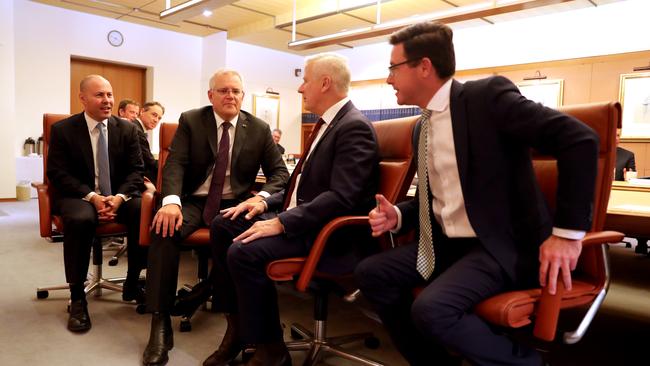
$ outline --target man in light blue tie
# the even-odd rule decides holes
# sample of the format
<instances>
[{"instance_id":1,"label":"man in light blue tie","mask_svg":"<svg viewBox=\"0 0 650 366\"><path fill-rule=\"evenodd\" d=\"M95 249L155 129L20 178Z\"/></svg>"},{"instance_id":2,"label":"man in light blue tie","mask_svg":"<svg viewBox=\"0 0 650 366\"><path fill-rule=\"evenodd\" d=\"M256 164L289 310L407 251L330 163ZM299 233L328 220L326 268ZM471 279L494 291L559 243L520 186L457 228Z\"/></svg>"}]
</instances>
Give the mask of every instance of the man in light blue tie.
<instances>
[{"instance_id":1,"label":"man in light blue tie","mask_svg":"<svg viewBox=\"0 0 650 366\"><path fill-rule=\"evenodd\" d=\"M90 257L91 247L97 225L101 222L117 221L128 225L128 268L127 279L124 285L123 299L127 301L143 298L137 283L145 258L139 245L140 192L143 188L143 164L135 125L112 115L113 99L112 87L106 79L98 75L90 75L81 80L79 97L84 107L84 112L72 116L52 126L46 173L53 190L53 204L52 211L62 217L65 229L64 240L64 261L66 277L71 293L71 302L68 329L74 332L88 331L91 326L84 289Z\"/></svg>"}]
</instances>

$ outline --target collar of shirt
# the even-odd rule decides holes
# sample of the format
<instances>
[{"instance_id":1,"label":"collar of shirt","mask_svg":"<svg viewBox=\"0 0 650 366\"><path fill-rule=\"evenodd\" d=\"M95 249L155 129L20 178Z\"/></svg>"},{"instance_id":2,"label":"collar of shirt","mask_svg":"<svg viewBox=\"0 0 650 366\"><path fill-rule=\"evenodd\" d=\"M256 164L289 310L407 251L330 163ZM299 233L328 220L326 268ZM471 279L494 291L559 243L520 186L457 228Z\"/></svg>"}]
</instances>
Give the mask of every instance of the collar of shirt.
<instances>
[{"instance_id":1,"label":"collar of shirt","mask_svg":"<svg viewBox=\"0 0 650 366\"><path fill-rule=\"evenodd\" d=\"M450 101L450 91L453 79L451 78L444 83L434 95L427 105L427 109L436 112L441 112L445 110L448 106Z\"/></svg>"},{"instance_id":2,"label":"collar of shirt","mask_svg":"<svg viewBox=\"0 0 650 366\"><path fill-rule=\"evenodd\" d=\"M346 97L341 100L333 105L325 111L321 117L325 122L326 128L330 124L340 110L350 99Z\"/></svg>"},{"instance_id":3,"label":"collar of shirt","mask_svg":"<svg viewBox=\"0 0 650 366\"><path fill-rule=\"evenodd\" d=\"M102 121L97 121L92 118L86 113L84 111L84 116L86 121L89 132L92 134L92 132L96 127L98 123L103 123L107 128L107 123L108 119L106 119Z\"/></svg>"},{"instance_id":4,"label":"collar of shirt","mask_svg":"<svg viewBox=\"0 0 650 366\"><path fill-rule=\"evenodd\" d=\"M222 118L213 110L213 112L217 125L217 129L220 129L222 124L226 121ZM233 118L233 119L228 122L230 122L232 126L236 127L238 121L239 113Z\"/></svg>"}]
</instances>

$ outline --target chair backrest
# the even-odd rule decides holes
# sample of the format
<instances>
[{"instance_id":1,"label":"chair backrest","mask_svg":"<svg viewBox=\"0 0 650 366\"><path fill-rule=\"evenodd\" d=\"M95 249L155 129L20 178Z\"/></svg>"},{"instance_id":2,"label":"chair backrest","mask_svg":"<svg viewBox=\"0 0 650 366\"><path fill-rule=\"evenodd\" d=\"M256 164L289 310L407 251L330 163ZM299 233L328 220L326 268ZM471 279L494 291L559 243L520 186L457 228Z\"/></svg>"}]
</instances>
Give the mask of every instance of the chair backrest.
<instances>
[{"instance_id":1,"label":"chair backrest","mask_svg":"<svg viewBox=\"0 0 650 366\"><path fill-rule=\"evenodd\" d=\"M602 231L604 226L616 159L616 130L621 122L621 105L617 102L603 102L597 103L565 106L558 109L561 111L576 118L595 130L599 137L598 164L593 210L593 221L591 231ZM558 174L555 160L548 157L533 153L533 162L538 182L552 211L554 211ZM603 259L598 247L585 248L581 255L578 270L593 277L603 281L605 276Z\"/></svg>"},{"instance_id":2,"label":"chair backrest","mask_svg":"<svg viewBox=\"0 0 650 366\"><path fill-rule=\"evenodd\" d=\"M378 142L380 159L380 179L379 192L386 197L388 201L395 203L404 199L409 187L415 173L415 165L413 162L412 135L414 127L417 121L418 117L406 117L402 118L380 121L373 123L376 133Z\"/></svg>"},{"instance_id":3,"label":"chair backrest","mask_svg":"<svg viewBox=\"0 0 650 366\"><path fill-rule=\"evenodd\" d=\"M158 155L159 166L156 184L157 189L160 190L162 189L162 179L163 169L166 161L170 153L170 148L176 131L178 127L178 123L163 122L165 123L160 124L159 135L159 157Z\"/></svg>"},{"instance_id":4,"label":"chair backrest","mask_svg":"<svg viewBox=\"0 0 650 366\"><path fill-rule=\"evenodd\" d=\"M58 114L45 113L43 116L43 183L47 184L47 164L48 152L50 141L50 135L51 127L53 124L70 117L70 114Z\"/></svg>"}]
</instances>

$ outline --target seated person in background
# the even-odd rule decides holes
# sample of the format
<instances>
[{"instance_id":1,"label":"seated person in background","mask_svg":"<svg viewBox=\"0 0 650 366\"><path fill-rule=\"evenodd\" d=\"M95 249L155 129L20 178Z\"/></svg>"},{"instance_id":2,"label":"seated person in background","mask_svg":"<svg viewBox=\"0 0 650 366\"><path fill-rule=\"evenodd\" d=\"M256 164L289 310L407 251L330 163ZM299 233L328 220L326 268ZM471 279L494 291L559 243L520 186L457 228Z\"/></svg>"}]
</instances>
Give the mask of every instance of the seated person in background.
<instances>
[{"instance_id":1,"label":"seated person in background","mask_svg":"<svg viewBox=\"0 0 650 366\"><path fill-rule=\"evenodd\" d=\"M90 75L81 80L79 97L84 107L84 112L72 116L52 126L46 176L53 188L53 213L61 215L64 223L65 231L63 245L66 280L69 284L71 295L68 329L74 332L89 330L91 326L84 289L89 263L91 247L97 225L101 222L116 221L128 225L128 270L122 296L125 301L143 298L137 282L144 260L139 243L140 193L143 188L142 170L143 166L136 127L129 122L111 115L113 104L113 94L110 82L98 75Z\"/></svg>"},{"instance_id":2,"label":"seated person in background","mask_svg":"<svg viewBox=\"0 0 650 366\"><path fill-rule=\"evenodd\" d=\"M130 99L124 99L119 103L118 110L118 116L127 120L132 121L138 117L140 113L140 104Z\"/></svg>"},{"instance_id":3,"label":"seated person in background","mask_svg":"<svg viewBox=\"0 0 650 366\"><path fill-rule=\"evenodd\" d=\"M454 81L455 59L451 28L441 23L423 22L402 29L390 37L392 48L387 82L395 89L398 105L418 105L423 110L412 140L417 155L418 187L415 198L393 206L378 194L378 207L370 212L370 223L375 236L391 231L407 232L416 228L419 238L413 242L369 257L357 266L355 277L363 294L373 305L399 351L411 365L458 365L462 361L449 355L448 350L460 355L474 365L543 365L540 354L495 331L473 311L474 306L487 298L516 287L548 284L549 293L554 294L559 275L567 288L571 288L571 270L575 269L586 230L590 229L597 163L598 137L593 130L574 118L524 98L512 82L500 76L462 83ZM530 157L530 148L555 156L558 162L557 212L552 218L537 184ZM412 290L417 287L424 288L414 300Z\"/></svg>"},{"instance_id":4,"label":"seated person in background","mask_svg":"<svg viewBox=\"0 0 650 366\"><path fill-rule=\"evenodd\" d=\"M275 143L281 155L285 153L285 148L279 144L282 135L282 131L281 130L276 128L272 132L272 136Z\"/></svg>"},{"instance_id":5,"label":"seated person in background","mask_svg":"<svg viewBox=\"0 0 650 366\"><path fill-rule=\"evenodd\" d=\"M147 275L147 310L152 313L150 338L143 354L143 365L165 365L168 360L168 352L173 346L173 337L170 317L176 293L180 251L183 240L199 228L208 225L221 209L237 205L242 202L255 203L282 189L288 178L288 172L274 143L267 123L240 109L244 95L242 79L237 71L221 69L210 78L208 96L212 105L182 113L163 172L161 192L163 206L157 211L152 224L152 241L149 251ZM266 177L266 182L259 193L253 197L251 193L260 165Z\"/></svg>"},{"instance_id":6,"label":"seated person in background","mask_svg":"<svg viewBox=\"0 0 650 366\"><path fill-rule=\"evenodd\" d=\"M326 223L338 216L360 214L374 205L374 196L378 187L378 151L375 133L371 123L349 100L350 71L344 58L335 54L320 54L307 59L303 83L297 91L302 93L305 109L322 117L310 136L303 158L293 172L287 187L260 202L247 203L225 210L212 221L210 234L213 250L214 291L213 310L226 313L227 329L218 349L204 361L203 366L227 365L240 353L244 345L257 345L252 359L245 365L291 365L291 358L284 343L274 282L266 276L266 264L277 259L307 255L316 236ZM349 262L356 264L355 258L362 255L360 241L349 235L357 232L346 232L345 240L338 240L342 245L325 249L328 255L335 256L337 265Z\"/></svg>"},{"instance_id":7,"label":"seated person in background","mask_svg":"<svg viewBox=\"0 0 650 366\"><path fill-rule=\"evenodd\" d=\"M615 180L620 181L625 181L625 172L630 171L636 171L635 160L635 156L633 152L625 149L621 147L617 146L616 155L616 159ZM616 140L616 144L619 145L620 141L620 137L621 131L617 129Z\"/></svg>"},{"instance_id":8,"label":"seated person in background","mask_svg":"<svg viewBox=\"0 0 650 366\"><path fill-rule=\"evenodd\" d=\"M158 172L158 160L155 159L151 151L148 139L147 132L153 130L157 126L165 111L164 107L159 102L153 101L144 104L139 117L132 120L135 123L139 130L139 139L144 166L144 175L152 182L156 183Z\"/></svg>"}]
</instances>

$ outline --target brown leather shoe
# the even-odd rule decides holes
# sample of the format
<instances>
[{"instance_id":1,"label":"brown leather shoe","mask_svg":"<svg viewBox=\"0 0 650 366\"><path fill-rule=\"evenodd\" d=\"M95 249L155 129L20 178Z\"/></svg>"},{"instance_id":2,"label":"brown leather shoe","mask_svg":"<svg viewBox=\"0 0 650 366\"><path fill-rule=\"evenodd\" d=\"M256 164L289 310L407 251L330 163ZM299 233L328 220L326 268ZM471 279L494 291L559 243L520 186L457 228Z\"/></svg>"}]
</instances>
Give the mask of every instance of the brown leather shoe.
<instances>
[{"instance_id":1,"label":"brown leather shoe","mask_svg":"<svg viewBox=\"0 0 650 366\"><path fill-rule=\"evenodd\" d=\"M154 366L165 365L168 361L168 351L173 348L173 332L171 326L171 319L169 314L155 313L152 316L150 336L148 343L143 354L143 366Z\"/></svg>"},{"instance_id":2,"label":"brown leather shoe","mask_svg":"<svg viewBox=\"0 0 650 366\"><path fill-rule=\"evenodd\" d=\"M292 364L291 357L284 342L273 342L275 343L259 344L256 346L256 350L253 356L244 366L291 366Z\"/></svg>"},{"instance_id":3,"label":"brown leather shoe","mask_svg":"<svg viewBox=\"0 0 650 366\"><path fill-rule=\"evenodd\" d=\"M239 341L238 332L239 321L237 316L226 314L226 319L228 323L226 332L218 349L214 352L203 362L203 366L228 366L238 355L241 352L242 348Z\"/></svg>"},{"instance_id":4,"label":"brown leather shoe","mask_svg":"<svg viewBox=\"0 0 650 366\"><path fill-rule=\"evenodd\" d=\"M87 303L85 299L81 300L72 301L70 305L69 317L67 326L70 331L75 332L83 332L88 331L91 327L91 323L87 307Z\"/></svg>"}]
</instances>

